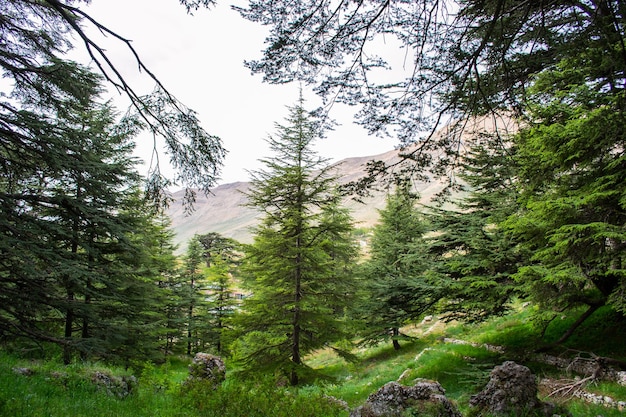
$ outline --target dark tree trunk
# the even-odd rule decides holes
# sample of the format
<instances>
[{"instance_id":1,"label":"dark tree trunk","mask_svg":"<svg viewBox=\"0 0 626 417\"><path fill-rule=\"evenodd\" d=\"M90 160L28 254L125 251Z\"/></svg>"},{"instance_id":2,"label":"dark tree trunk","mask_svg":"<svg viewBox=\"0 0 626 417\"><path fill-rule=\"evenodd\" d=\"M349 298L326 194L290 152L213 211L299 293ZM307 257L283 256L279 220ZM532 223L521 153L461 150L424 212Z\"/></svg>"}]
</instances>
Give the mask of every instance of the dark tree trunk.
<instances>
[{"instance_id":1,"label":"dark tree trunk","mask_svg":"<svg viewBox=\"0 0 626 417\"><path fill-rule=\"evenodd\" d=\"M560 338L556 341L540 348L535 351L537 352L544 352L567 341L579 326L587 319L597 310L605 304L601 303L597 303L589 306L587 310L578 318Z\"/></svg>"},{"instance_id":2,"label":"dark tree trunk","mask_svg":"<svg viewBox=\"0 0 626 417\"><path fill-rule=\"evenodd\" d=\"M400 334L399 329L397 328L393 328L392 331L392 342L394 349L395 350L399 350L401 347L397 338Z\"/></svg>"},{"instance_id":3,"label":"dark tree trunk","mask_svg":"<svg viewBox=\"0 0 626 417\"><path fill-rule=\"evenodd\" d=\"M68 307L66 312L65 321L64 337L66 341L63 350L63 363L66 365L70 364L72 355L71 341L73 328L74 314L73 309L71 305L74 299L74 294L72 291L68 291L67 297Z\"/></svg>"}]
</instances>

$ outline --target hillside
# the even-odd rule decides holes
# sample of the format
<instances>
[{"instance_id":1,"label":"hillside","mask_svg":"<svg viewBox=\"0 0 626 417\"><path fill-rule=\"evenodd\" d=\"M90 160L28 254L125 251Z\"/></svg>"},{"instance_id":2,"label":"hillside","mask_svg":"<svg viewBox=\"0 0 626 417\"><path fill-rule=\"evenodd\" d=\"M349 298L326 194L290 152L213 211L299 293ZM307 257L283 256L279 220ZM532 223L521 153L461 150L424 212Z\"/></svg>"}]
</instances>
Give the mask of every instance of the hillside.
<instances>
[{"instance_id":1,"label":"hillside","mask_svg":"<svg viewBox=\"0 0 626 417\"><path fill-rule=\"evenodd\" d=\"M249 190L250 183L246 182L238 182L222 185L213 189L209 196L199 193L192 213L186 213L182 205L183 190L171 195L174 199L167 212L172 221L172 227L176 234L176 241L180 246L179 251L183 251L189 239L195 234L204 234L210 232L216 232L244 243L251 242L250 227L256 224L258 213L251 208L245 207L246 199L245 192ZM362 202L358 202L351 197L345 197L344 206L350 208L358 227L371 227L378 219L377 209L384 208L386 190L375 190L370 197L364 198ZM348 158L338 162L334 165L341 184L357 180L365 175L365 166L369 160L379 160L389 164L399 160L398 151L394 150L381 154L372 156ZM427 201L436 193L442 189L442 184L435 182L415 184L422 196L422 200Z\"/></svg>"}]
</instances>

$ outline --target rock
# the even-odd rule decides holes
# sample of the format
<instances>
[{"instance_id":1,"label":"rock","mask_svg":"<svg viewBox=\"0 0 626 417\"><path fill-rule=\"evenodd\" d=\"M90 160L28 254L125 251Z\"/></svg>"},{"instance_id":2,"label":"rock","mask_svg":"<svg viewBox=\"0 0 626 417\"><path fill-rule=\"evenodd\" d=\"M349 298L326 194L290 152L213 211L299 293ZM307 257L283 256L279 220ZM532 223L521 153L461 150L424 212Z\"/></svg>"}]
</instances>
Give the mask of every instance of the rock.
<instances>
[{"instance_id":1,"label":"rock","mask_svg":"<svg viewBox=\"0 0 626 417\"><path fill-rule=\"evenodd\" d=\"M137 379L133 376L113 376L96 370L92 375L91 380L99 389L104 391L111 396L116 396L120 398L124 398L136 391L137 385Z\"/></svg>"},{"instance_id":2,"label":"rock","mask_svg":"<svg viewBox=\"0 0 626 417\"><path fill-rule=\"evenodd\" d=\"M535 377L528 368L511 361L507 361L493 369L490 375L490 379L485 388L479 393L470 398L470 405L477 408L477 415L503 416L522 415L545 416L549 417L559 413L563 415L569 415L568 411L560 410L553 404L540 401L537 397L538 385Z\"/></svg>"},{"instance_id":3,"label":"rock","mask_svg":"<svg viewBox=\"0 0 626 417\"><path fill-rule=\"evenodd\" d=\"M329 395L324 395L323 398L325 398L330 404L335 405L347 411L351 410L347 402L345 401Z\"/></svg>"},{"instance_id":4,"label":"rock","mask_svg":"<svg viewBox=\"0 0 626 417\"><path fill-rule=\"evenodd\" d=\"M216 389L225 379L226 368L224 362L220 357L206 353L200 353L202 352L196 354L189 368L189 375L187 382L207 381Z\"/></svg>"},{"instance_id":5,"label":"rock","mask_svg":"<svg viewBox=\"0 0 626 417\"><path fill-rule=\"evenodd\" d=\"M415 385L408 387L395 382L389 382L368 397L366 403L352 411L349 417L398 417L406 415L448 417L462 417L454 405L445 397L445 391L438 382L419 380Z\"/></svg>"},{"instance_id":6,"label":"rock","mask_svg":"<svg viewBox=\"0 0 626 417\"><path fill-rule=\"evenodd\" d=\"M12 370L15 374L26 376L31 376L35 373L34 372L31 368L21 367L13 367Z\"/></svg>"}]
</instances>

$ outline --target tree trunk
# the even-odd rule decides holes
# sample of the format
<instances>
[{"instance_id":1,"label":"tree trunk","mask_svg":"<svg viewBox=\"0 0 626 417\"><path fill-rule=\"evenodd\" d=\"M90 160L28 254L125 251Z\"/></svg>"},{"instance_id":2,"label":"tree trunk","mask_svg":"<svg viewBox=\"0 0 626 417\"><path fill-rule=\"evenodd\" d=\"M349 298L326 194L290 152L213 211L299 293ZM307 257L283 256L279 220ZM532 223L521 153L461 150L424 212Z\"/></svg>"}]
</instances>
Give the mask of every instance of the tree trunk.
<instances>
[{"instance_id":1,"label":"tree trunk","mask_svg":"<svg viewBox=\"0 0 626 417\"><path fill-rule=\"evenodd\" d=\"M398 337L400 333L398 328L393 328L392 331L392 341L394 349L395 350L399 350L401 347L397 338Z\"/></svg>"},{"instance_id":2,"label":"tree trunk","mask_svg":"<svg viewBox=\"0 0 626 417\"><path fill-rule=\"evenodd\" d=\"M187 335L188 339L187 346L187 355L191 356L192 350L192 323L193 311L193 307L191 304L188 311L188 321L189 319Z\"/></svg>"},{"instance_id":3,"label":"tree trunk","mask_svg":"<svg viewBox=\"0 0 626 417\"><path fill-rule=\"evenodd\" d=\"M73 309L71 305L74 299L74 295L73 291L68 290L67 296L68 306L66 313L65 320L64 339L65 337L66 343L63 349L63 362L66 366L71 363L72 350L71 345L72 332L73 328L74 314Z\"/></svg>"},{"instance_id":4,"label":"tree trunk","mask_svg":"<svg viewBox=\"0 0 626 417\"><path fill-rule=\"evenodd\" d=\"M300 349L300 326L295 324L293 330L294 330L292 350L292 361L294 364L294 368L292 368L290 378L290 384L293 386L297 386L299 381L296 366L301 364ZM294 321L299 321L299 312L296 307L296 312L294 316Z\"/></svg>"},{"instance_id":5,"label":"tree trunk","mask_svg":"<svg viewBox=\"0 0 626 417\"><path fill-rule=\"evenodd\" d=\"M300 355L300 334L301 330L300 323L300 303L302 298L301 289L302 270L301 267L301 256L299 251L296 256L295 281L295 303L293 319L293 333L292 356L292 362L294 363L294 367L291 372L290 382L292 386L296 386L299 382L296 367L302 363ZM298 235L296 243L298 250L301 248L301 237ZM297 233L300 233L299 228Z\"/></svg>"},{"instance_id":6,"label":"tree trunk","mask_svg":"<svg viewBox=\"0 0 626 417\"><path fill-rule=\"evenodd\" d=\"M188 310L188 330L187 335L188 339L187 346L187 355L191 356L192 352L192 340L193 320L194 302L193 297L195 296L194 292L195 286L195 282L193 278L190 283L191 291L191 295L192 299L190 300L190 304Z\"/></svg>"},{"instance_id":7,"label":"tree trunk","mask_svg":"<svg viewBox=\"0 0 626 417\"><path fill-rule=\"evenodd\" d=\"M569 339L569 338L581 324L593 314L599 308L605 304L599 303L588 306L589 307L570 327L558 340L536 350L536 352L544 352L550 350L550 349L563 343Z\"/></svg>"}]
</instances>

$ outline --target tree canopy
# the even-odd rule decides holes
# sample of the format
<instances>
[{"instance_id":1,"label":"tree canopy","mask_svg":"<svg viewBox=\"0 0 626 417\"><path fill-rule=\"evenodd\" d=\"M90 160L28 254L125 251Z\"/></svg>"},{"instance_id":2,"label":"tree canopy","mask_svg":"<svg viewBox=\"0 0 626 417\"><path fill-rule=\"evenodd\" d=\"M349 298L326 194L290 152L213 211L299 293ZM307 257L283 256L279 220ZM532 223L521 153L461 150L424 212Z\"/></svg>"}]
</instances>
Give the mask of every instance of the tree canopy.
<instances>
[{"instance_id":1,"label":"tree canopy","mask_svg":"<svg viewBox=\"0 0 626 417\"><path fill-rule=\"evenodd\" d=\"M622 1L527 1L513 0L461 1L439 0L401 1L367 1L251 0L246 7L237 8L244 17L268 27L267 46L261 57L247 62L252 71L263 75L268 83L282 83L297 80L312 86L324 99L328 108L336 101L359 107L355 117L371 133L396 135L402 144L419 143L407 156L422 166L435 164L441 174L447 172L459 152L459 142L466 117L487 114L525 116L527 89L536 82L536 75L552 68L582 51L588 51L583 58L589 63L580 74L599 91L623 90L626 59L624 32L625 9ZM433 135L436 129L452 122L457 125L446 135ZM399 62L393 60L399 47L404 51L404 58ZM436 157L428 154L428 150L442 151Z\"/></svg>"},{"instance_id":2,"label":"tree canopy","mask_svg":"<svg viewBox=\"0 0 626 417\"><path fill-rule=\"evenodd\" d=\"M267 369L284 373L292 385L297 385L305 371L304 356L312 351L326 346L345 337L345 324L342 320L348 299L353 292L350 268L356 254L356 247L352 238L352 221L348 213L339 206L339 197L329 165L312 150L312 144L319 133L316 123L303 107L301 101L297 106L291 107L287 125L277 125L278 135L267 140L275 155L263 160L267 170L255 172L251 190L248 195L250 205L263 213L262 223L255 229L254 242L246 248L243 263L243 283L251 295L245 299L237 321L244 334L239 343L239 356L247 368Z\"/></svg>"},{"instance_id":3,"label":"tree canopy","mask_svg":"<svg viewBox=\"0 0 626 417\"><path fill-rule=\"evenodd\" d=\"M48 0L44 1L2 0L0 4L0 35L5 41L0 44L0 72L8 82L4 84L0 105L0 116L3 122L0 139L3 147L28 150L38 146L45 148L46 137L44 133L50 120L38 115L38 131L27 129L12 117L19 112L33 106L45 106L50 109L63 109L70 102L84 102L86 88L83 78L88 76L66 57L72 47L82 47L87 51L97 72L111 85L130 99L131 107L127 120L137 129L147 130L154 135L163 138L172 164L178 171L173 181L189 187L196 187L206 192L217 180L225 153L219 138L203 130L195 112L185 107L158 79L143 62L130 41L101 24L80 7L89 1L70 1ZM95 29L126 46L135 58L138 69L150 77L156 86L151 94L140 94L130 83L111 55L93 39L89 37L87 28ZM165 198L164 190L172 181L162 176L158 164L150 169L147 184L147 196L161 203ZM180 2L189 9L210 5L211 1L184 1ZM191 191L187 197L189 203L194 199ZM3 153L1 158L11 157Z\"/></svg>"}]
</instances>

